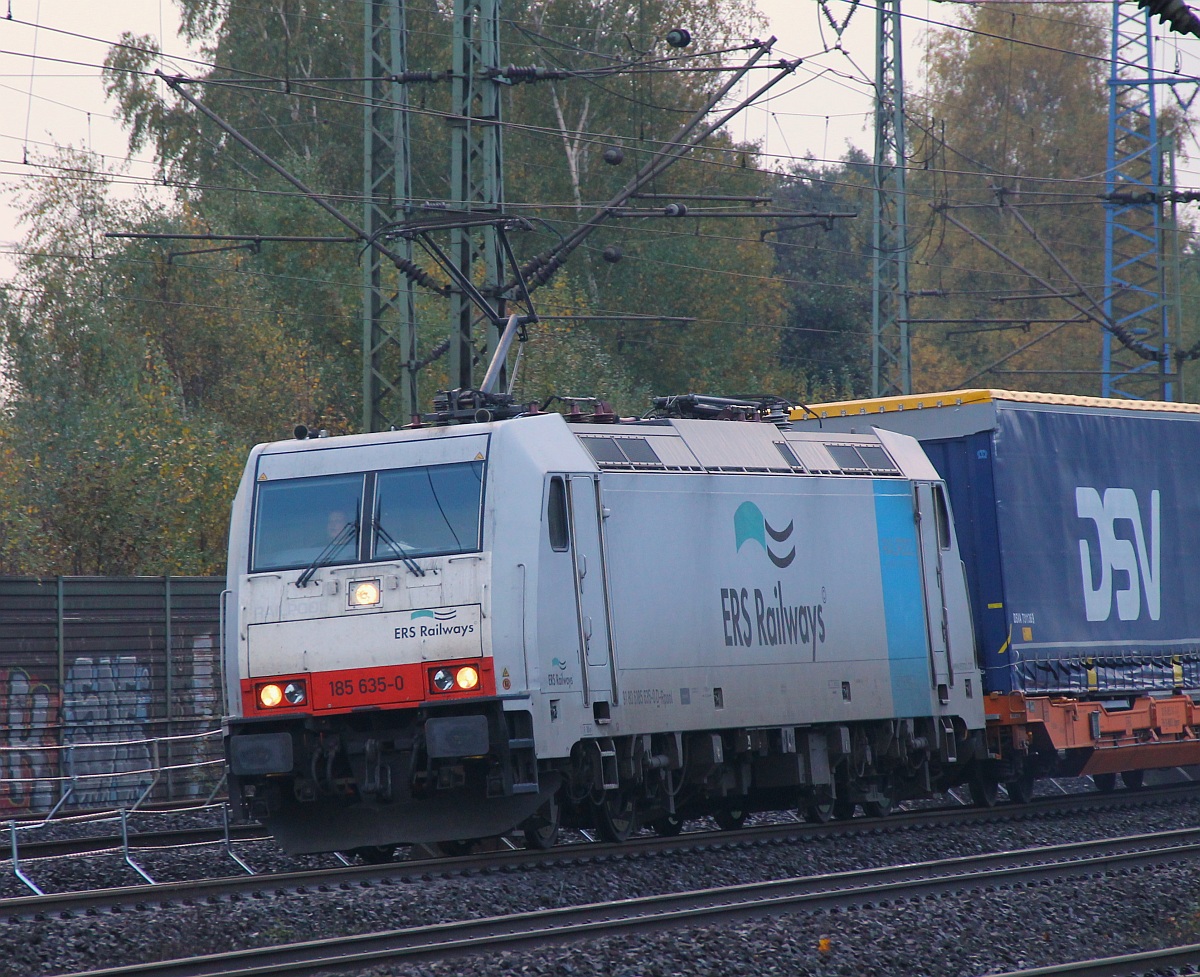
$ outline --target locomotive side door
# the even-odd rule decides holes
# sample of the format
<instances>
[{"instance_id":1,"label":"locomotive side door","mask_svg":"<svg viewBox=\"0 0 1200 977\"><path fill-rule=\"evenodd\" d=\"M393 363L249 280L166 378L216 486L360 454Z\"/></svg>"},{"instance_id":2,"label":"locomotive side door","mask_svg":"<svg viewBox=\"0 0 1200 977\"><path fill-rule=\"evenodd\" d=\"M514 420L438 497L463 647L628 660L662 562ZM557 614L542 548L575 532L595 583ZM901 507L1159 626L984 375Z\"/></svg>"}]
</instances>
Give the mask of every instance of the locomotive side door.
<instances>
[{"instance_id":1,"label":"locomotive side door","mask_svg":"<svg viewBox=\"0 0 1200 977\"><path fill-rule=\"evenodd\" d=\"M943 554L949 551L951 541L948 509L945 500L944 487L939 483L919 482L915 485L918 528L926 618L933 684L937 686L944 702L953 680L949 651L948 611L946 605Z\"/></svg>"},{"instance_id":2,"label":"locomotive side door","mask_svg":"<svg viewBox=\"0 0 1200 977\"><path fill-rule=\"evenodd\" d=\"M581 663L585 677L585 703L612 702L614 693L611 668L612 648L607 580L598 482L595 475L570 475L568 479L568 496L577 615L582 659Z\"/></svg>"}]
</instances>

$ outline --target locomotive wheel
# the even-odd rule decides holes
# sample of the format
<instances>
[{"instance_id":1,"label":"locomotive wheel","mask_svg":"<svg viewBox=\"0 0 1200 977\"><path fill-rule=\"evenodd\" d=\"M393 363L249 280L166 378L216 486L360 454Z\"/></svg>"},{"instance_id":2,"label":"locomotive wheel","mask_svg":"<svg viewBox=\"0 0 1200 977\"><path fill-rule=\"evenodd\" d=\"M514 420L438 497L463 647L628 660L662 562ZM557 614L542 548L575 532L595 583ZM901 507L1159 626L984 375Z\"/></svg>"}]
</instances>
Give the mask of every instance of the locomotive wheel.
<instances>
[{"instance_id":1,"label":"locomotive wheel","mask_svg":"<svg viewBox=\"0 0 1200 977\"><path fill-rule=\"evenodd\" d=\"M1137 790L1142 788L1144 783L1144 770L1131 770L1122 772L1121 777L1123 783L1126 788L1132 790Z\"/></svg>"},{"instance_id":2,"label":"locomotive wheel","mask_svg":"<svg viewBox=\"0 0 1200 977\"><path fill-rule=\"evenodd\" d=\"M530 818L524 823L523 832L527 847L539 850L547 850L554 847L558 839L561 821L561 807L556 793Z\"/></svg>"},{"instance_id":3,"label":"locomotive wheel","mask_svg":"<svg viewBox=\"0 0 1200 977\"><path fill-rule=\"evenodd\" d=\"M883 789L877 792L881 799L869 801L864 801L862 805L864 813L869 817L875 817L879 818L886 817L891 813L894 807L894 800L892 796Z\"/></svg>"},{"instance_id":4,"label":"locomotive wheel","mask_svg":"<svg viewBox=\"0 0 1200 977\"><path fill-rule=\"evenodd\" d=\"M1032 800L1035 780L1031 774L1024 773L1016 780L1005 782L1004 786L1012 803L1027 804Z\"/></svg>"},{"instance_id":5,"label":"locomotive wheel","mask_svg":"<svg viewBox=\"0 0 1200 977\"><path fill-rule=\"evenodd\" d=\"M638 828L638 820L634 795L632 791L618 789L606 791L603 800L595 806L596 827L601 837L606 841L614 843L625 842Z\"/></svg>"},{"instance_id":6,"label":"locomotive wheel","mask_svg":"<svg viewBox=\"0 0 1200 977\"><path fill-rule=\"evenodd\" d=\"M740 829L746 821L747 813L743 808L732 806L719 809L713 814L714 819L721 830L728 831Z\"/></svg>"},{"instance_id":7,"label":"locomotive wheel","mask_svg":"<svg viewBox=\"0 0 1200 977\"><path fill-rule=\"evenodd\" d=\"M667 814L655 820L651 826L653 831L660 837L677 837L681 832L685 821L676 814Z\"/></svg>"},{"instance_id":8,"label":"locomotive wheel","mask_svg":"<svg viewBox=\"0 0 1200 977\"><path fill-rule=\"evenodd\" d=\"M806 822L818 824L824 824L829 822L834 818L836 813L837 801L827 794L821 794L810 800L802 809L802 816ZM851 808L851 816L854 809Z\"/></svg>"},{"instance_id":9,"label":"locomotive wheel","mask_svg":"<svg viewBox=\"0 0 1200 977\"><path fill-rule=\"evenodd\" d=\"M378 865L393 862L396 845L381 845L361 847L351 850L348 854L355 856L365 865Z\"/></svg>"},{"instance_id":10,"label":"locomotive wheel","mask_svg":"<svg viewBox=\"0 0 1200 977\"><path fill-rule=\"evenodd\" d=\"M1092 779L1098 791L1102 793L1110 793L1114 791L1116 786L1116 773L1092 774Z\"/></svg>"}]
</instances>

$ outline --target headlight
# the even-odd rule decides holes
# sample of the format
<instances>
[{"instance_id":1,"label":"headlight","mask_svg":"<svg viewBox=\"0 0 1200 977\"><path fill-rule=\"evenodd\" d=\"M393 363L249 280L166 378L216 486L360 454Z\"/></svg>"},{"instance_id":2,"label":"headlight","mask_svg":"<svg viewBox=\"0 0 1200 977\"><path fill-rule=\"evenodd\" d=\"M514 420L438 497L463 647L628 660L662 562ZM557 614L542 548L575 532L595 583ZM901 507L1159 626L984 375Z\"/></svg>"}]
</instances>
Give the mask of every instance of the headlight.
<instances>
[{"instance_id":1,"label":"headlight","mask_svg":"<svg viewBox=\"0 0 1200 977\"><path fill-rule=\"evenodd\" d=\"M481 683L481 676L479 671L476 667L468 665L441 667L430 672L430 682L433 691L441 693L472 691L478 689Z\"/></svg>"},{"instance_id":2,"label":"headlight","mask_svg":"<svg viewBox=\"0 0 1200 977\"><path fill-rule=\"evenodd\" d=\"M299 706L305 704L307 700L307 692L306 683L302 680L293 680L280 683L268 683L258 687L257 692L257 699L259 707L265 709L272 709L289 706Z\"/></svg>"},{"instance_id":3,"label":"headlight","mask_svg":"<svg viewBox=\"0 0 1200 977\"><path fill-rule=\"evenodd\" d=\"M380 579L372 579L351 581L348 588L348 598L349 606L354 607L377 605L380 601Z\"/></svg>"}]
</instances>

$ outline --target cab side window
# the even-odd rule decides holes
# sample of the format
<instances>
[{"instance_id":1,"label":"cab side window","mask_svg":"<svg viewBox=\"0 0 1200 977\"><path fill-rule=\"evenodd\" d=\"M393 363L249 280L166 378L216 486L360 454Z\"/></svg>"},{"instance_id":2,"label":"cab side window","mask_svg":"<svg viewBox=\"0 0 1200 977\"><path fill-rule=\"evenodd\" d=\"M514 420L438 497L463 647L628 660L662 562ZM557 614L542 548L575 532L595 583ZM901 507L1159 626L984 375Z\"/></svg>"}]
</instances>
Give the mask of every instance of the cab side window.
<instances>
[{"instance_id":1,"label":"cab side window","mask_svg":"<svg viewBox=\"0 0 1200 977\"><path fill-rule=\"evenodd\" d=\"M554 476L550 482L548 497L547 524L551 549L557 552L565 552L569 546L569 537L565 483L562 477Z\"/></svg>"},{"instance_id":2,"label":"cab side window","mask_svg":"<svg viewBox=\"0 0 1200 977\"><path fill-rule=\"evenodd\" d=\"M948 510L943 485L937 484L933 486L935 515L938 539L940 549L945 550L949 549L951 540Z\"/></svg>"}]
</instances>

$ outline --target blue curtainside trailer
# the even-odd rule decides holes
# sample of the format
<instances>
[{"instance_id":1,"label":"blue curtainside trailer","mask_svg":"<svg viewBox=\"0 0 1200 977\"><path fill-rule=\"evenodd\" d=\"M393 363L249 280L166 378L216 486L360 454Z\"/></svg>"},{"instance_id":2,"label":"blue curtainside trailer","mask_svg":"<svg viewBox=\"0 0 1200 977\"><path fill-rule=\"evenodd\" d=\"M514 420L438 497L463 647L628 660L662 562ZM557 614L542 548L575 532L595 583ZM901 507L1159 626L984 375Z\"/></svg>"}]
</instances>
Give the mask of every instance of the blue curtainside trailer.
<instances>
[{"instance_id":1,"label":"blue curtainside trailer","mask_svg":"<svg viewBox=\"0 0 1200 977\"><path fill-rule=\"evenodd\" d=\"M820 405L793 420L803 430L868 433L875 427L916 436L947 485L968 582L979 663L987 693L1019 696L1023 707L1036 697L1105 703L1086 739L1095 742L1099 721L1144 701L1149 710L1192 704L1191 692L1200 689L1200 585L1193 567L1200 549L1200 405L1122 401L995 390L964 391ZM1153 735L1162 732L1150 717Z\"/></svg>"}]
</instances>

